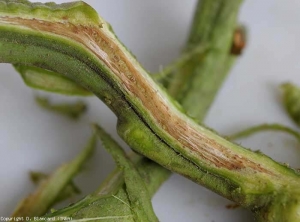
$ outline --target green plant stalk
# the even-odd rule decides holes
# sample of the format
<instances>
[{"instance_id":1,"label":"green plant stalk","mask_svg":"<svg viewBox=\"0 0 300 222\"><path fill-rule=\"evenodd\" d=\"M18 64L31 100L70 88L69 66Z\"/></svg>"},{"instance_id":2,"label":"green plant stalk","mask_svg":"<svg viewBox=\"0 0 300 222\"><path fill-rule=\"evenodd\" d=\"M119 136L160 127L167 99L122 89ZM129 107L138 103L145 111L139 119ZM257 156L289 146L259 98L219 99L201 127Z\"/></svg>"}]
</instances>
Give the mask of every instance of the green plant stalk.
<instances>
[{"instance_id":1,"label":"green plant stalk","mask_svg":"<svg viewBox=\"0 0 300 222\"><path fill-rule=\"evenodd\" d=\"M75 196L76 195L81 193L81 191L72 180L71 180L66 187L62 189L59 193L58 197L55 199L54 204L56 204L60 202L71 198ZM48 179L51 175L45 174L41 172L31 171L30 174L30 178L33 183L38 186Z\"/></svg>"},{"instance_id":2,"label":"green plant stalk","mask_svg":"<svg viewBox=\"0 0 300 222\"><path fill-rule=\"evenodd\" d=\"M230 50L233 43L233 34L236 27L236 19L239 6L236 1L228 1L210 0L208 1L199 1L196 10L188 41L184 53L188 52L200 45L208 45L209 49L203 58L194 56L187 62L173 75L167 88L171 96L177 99L184 109L188 110L187 114L201 123L213 100L226 77L234 61L236 56L230 54ZM198 103L201 103L201 106L194 106Z\"/></svg>"},{"instance_id":3,"label":"green plant stalk","mask_svg":"<svg viewBox=\"0 0 300 222\"><path fill-rule=\"evenodd\" d=\"M67 4L60 6L49 6L49 8L34 5L14 4L8 4L3 0L0 4L0 62L6 62L37 66L66 75L102 99L114 112L118 118L117 128L120 135L132 148L169 169L179 173L244 206L253 210L261 221L299 221L298 209L300 197L298 189L299 181L299 175L293 170L283 165L277 163L265 155L252 152L228 141L209 130L197 124L191 119L183 114L163 90L156 85L135 59L117 39L105 21L98 17L96 13L88 6L82 3ZM40 10L32 10L32 7L40 7ZM241 1L232 1L238 6ZM47 16L50 12L53 15L51 19Z\"/></svg>"},{"instance_id":4,"label":"green plant stalk","mask_svg":"<svg viewBox=\"0 0 300 222\"><path fill-rule=\"evenodd\" d=\"M82 166L92 154L95 148L96 144L96 135L94 135L89 141L85 149L74 159L70 162L61 166L44 181L40 184L37 190L22 201L14 212L13 211L12 217L27 217L40 216L46 213L52 205L60 196L61 191L66 188L75 174L79 171Z\"/></svg>"},{"instance_id":5,"label":"green plant stalk","mask_svg":"<svg viewBox=\"0 0 300 222\"><path fill-rule=\"evenodd\" d=\"M225 137L229 140L234 140L239 139L245 137L251 136L253 134L266 131L272 131L283 132L288 134L292 136L300 142L300 133L288 127L284 126L280 124L275 123L273 124L262 124L250 127L246 129L229 136L227 136Z\"/></svg>"}]
</instances>

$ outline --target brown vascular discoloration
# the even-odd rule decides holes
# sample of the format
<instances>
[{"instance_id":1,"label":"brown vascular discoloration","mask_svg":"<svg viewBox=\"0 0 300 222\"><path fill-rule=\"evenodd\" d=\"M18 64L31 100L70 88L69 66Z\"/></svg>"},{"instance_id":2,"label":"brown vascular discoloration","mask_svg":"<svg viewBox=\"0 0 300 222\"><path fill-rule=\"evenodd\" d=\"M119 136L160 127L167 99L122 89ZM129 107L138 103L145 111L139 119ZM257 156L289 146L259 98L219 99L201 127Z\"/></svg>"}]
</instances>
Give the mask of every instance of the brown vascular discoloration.
<instances>
[{"instance_id":1,"label":"brown vascular discoloration","mask_svg":"<svg viewBox=\"0 0 300 222\"><path fill-rule=\"evenodd\" d=\"M122 50L121 46L112 40L113 36L107 33L108 31L98 27L76 26L67 22L59 23L52 23L47 21L31 20L22 19L18 18L0 17L0 21L12 24L22 25L31 29L54 33L75 40L83 45L91 51L111 69L118 78L120 83L124 86L123 93L139 100L153 119L156 124L180 143L190 155L201 157L200 161L209 165L230 170L242 170L246 168L250 169L254 172L260 172L270 174L274 174L259 164L243 156L235 154L231 150L216 142L211 138L204 136L194 123L190 123L183 119L181 114L175 110L169 113L170 102L166 101L155 84L149 84L150 78L145 77L147 76L135 60L130 60L128 54ZM136 108L139 113L138 107Z\"/></svg>"}]
</instances>

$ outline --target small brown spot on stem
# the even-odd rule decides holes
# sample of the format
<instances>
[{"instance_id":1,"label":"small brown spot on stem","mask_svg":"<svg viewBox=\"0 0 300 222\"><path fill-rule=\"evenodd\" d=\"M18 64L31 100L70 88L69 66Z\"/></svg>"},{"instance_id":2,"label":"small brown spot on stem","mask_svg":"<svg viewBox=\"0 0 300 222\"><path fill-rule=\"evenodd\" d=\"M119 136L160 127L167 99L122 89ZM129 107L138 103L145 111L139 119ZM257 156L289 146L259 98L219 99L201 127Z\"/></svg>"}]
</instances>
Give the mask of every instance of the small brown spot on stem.
<instances>
[{"instance_id":1,"label":"small brown spot on stem","mask_svg":"<svg viewBox=\"0 0 300 222\"><path fill-rule=\"evenodd\" d=\"M231 204L226 205L226 208L229 209L236 209L240 207L240 205L235 203Z\"/></svg>"},{"instance_id":2,"label":"small brown spot on stem","mask_svg":"<svg viewBox=\"0 0 300 222\"><path fill-rule=\"evenodd\" d=\"M246 45L246 35L245 31L242 27L238 27L234 32L233 39L233 41L231 49L231 54L236 55L240 55L242 52Z\"/></svg>"}]
</instances>

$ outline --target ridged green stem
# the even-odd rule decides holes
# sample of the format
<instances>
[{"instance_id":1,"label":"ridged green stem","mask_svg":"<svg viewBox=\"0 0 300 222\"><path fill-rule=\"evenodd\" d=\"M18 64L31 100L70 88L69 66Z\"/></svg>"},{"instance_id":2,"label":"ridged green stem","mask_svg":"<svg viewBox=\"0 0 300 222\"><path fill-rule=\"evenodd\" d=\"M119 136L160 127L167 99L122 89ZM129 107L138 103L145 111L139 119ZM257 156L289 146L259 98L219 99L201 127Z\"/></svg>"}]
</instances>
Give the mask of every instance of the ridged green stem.
<instances>
[{"instance_id":1,"label":"ridged green stem","mask_svg":"<svg viewBox=\"0 0 300 222\"><path fill-rule=\"evenodd\" d=\"M218 0L205 0L198 2L196 9L195 15L186 47L184 52L190 51L200 45L208 45L209 49L204 56L193 57L180 68L172 77L168 86L167 86L171 96L177 99L187 111L188 115L196 119L201 123L211 105L213 100L225 79L236 57L231 55L230 52L233 40L233 34L236 27L236 19L239 7L238 1L234 1L226 0L222 1ZM202 106L197 106L198 102Z\"/></svg>"}]
</instances>

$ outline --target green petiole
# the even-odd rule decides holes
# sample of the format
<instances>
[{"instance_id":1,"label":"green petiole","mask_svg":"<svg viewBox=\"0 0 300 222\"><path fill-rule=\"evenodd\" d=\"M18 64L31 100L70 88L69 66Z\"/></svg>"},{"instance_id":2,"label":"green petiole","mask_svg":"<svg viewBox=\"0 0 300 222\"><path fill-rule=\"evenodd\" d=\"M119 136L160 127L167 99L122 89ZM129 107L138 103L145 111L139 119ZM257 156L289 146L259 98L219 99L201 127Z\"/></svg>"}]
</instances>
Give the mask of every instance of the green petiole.
<instances>
[{"instance_id":1,"label":"green petiole","mask_svg":"<svg viewBox=\"0 0 300 222\"><path fill-rule=\"evenodd\" d=\"M59 198L61 198L61 194L64 189L69 186L70 183L75 174L79 171L82 166L92 154L95 148L96 142L96 136L94 135L89 141L85 148L75 159L68 163L63 165L60 167L43 181L40 184L37 190L22 201L12 215L12 217L29 217L40 216L46 213Z\"/></svg>"}]
</instances>

